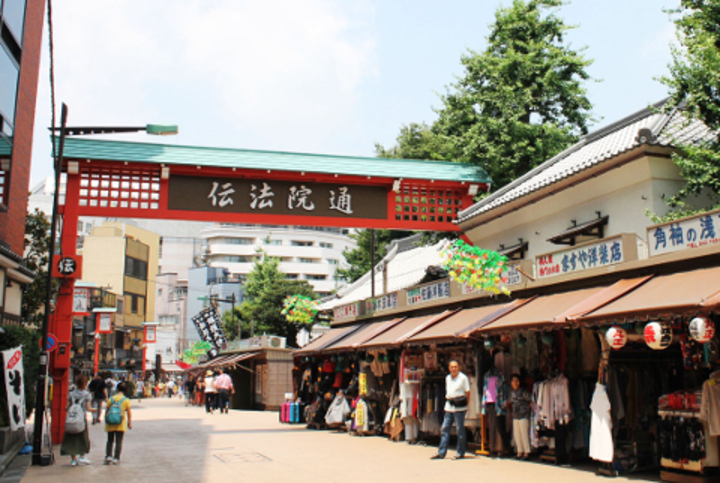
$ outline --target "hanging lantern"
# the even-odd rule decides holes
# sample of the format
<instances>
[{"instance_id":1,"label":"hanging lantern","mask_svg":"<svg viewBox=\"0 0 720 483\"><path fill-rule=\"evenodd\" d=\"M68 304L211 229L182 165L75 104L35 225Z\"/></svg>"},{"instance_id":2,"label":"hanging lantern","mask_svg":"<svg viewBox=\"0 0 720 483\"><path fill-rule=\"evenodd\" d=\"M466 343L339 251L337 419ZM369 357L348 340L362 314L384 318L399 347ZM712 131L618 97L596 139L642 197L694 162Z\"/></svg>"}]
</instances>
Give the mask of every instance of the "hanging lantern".
<instances>
[{"instance_id":1,"label":"hanging lantern","mask_svg":"<svg viewBox=\"0 0 720 483\"><path fill-rule=\"evenodd\" d=\"M606 333L606 340L609 345L614 349L618 350L625 346L627 342L627 332L623 328L616 326L612 326Z\"/></svg>"},{"instance_id":2,"label":"hanging lantern","mask_svg":"<svg viewBox=\"0 0 720 483\"><path fill-rule=\"evenodd\" d=\"M707 343L715 336L715 327L713 322L706 317L700 316L693 319L692 320L689 325L689 332L692 339L701 343Z\"/></svg>"},{"instance_id":3,"label":"hanging lantern","mask_svg":"<svg viewBox=\"0 0 720 483\"><path fill-rule=\"evenodd\" d=\"M487 351L491 351L495 346L495 341L492 339L486 339L484 342L484 347Z\"/></svg>"},{"instance_id":4,"label":"hanging lantern","mask_svg":"<svg viewBox=\"0 0 720 483\"><path fill-rule=\"evenodd\" d=\"M542 343L548 346L552 346L554 342L555 338L553 333L549 332L547 332L542 334L541 339Z\"/></svg>"},{"instance_id":5,"label":"hanging lantern","mask_svg":"<svg viewBox=\"0 0 720 483\"><path fill-rule=\"evenodd\" d=\"M673 337L672 328L668 323L654 321L656 322L651 322L646 325L644 331L644 339L649 347L655 350L663 350L670 346Z\"/></svg>"}]
</instances>

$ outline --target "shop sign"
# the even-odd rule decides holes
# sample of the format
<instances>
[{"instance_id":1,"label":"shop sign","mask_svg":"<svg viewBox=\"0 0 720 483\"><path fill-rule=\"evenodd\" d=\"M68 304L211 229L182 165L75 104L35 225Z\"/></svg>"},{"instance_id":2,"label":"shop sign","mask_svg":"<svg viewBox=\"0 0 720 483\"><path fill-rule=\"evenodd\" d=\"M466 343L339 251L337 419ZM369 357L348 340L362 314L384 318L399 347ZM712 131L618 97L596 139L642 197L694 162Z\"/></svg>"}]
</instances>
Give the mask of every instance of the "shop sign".
<instances>
[{"instance_id":1,"label":"shop sign","mask_svg":"<svg viewBox=\"0 0 720 483\"><path fill-rule=\"evenodd\" d=\"M22 346L7 350L2 352L7 399L7 406L9 413L9 417L10 427L12 431L25 426L25 422L26 416L25 412L24 387L24 369L22 359Z\"/></svg>"},{"instance_id":2,"label":"shop sign","mask_svg":"<svg viewBox=\"0 0 720 483\"><path fill-rule=\"evenodd\" d=\"M439 299L448 298L450 295L450 280L444 280L439 282L423 286L415 289L407 290L407 305L413 305Z\"/></svg>"},{"instance_id":3,"label":"shop sign","mask_svg":"<svg viewBox=\"0 0 720 483\"><path fill-rule=\"evenodd\" d=\"M343 218L387 219L387 188L380 186L368 186L273 180L259 180L243 178L225 178L185 176L171 176L169 181L168 206L170 210L215 212L272 215L295 215Z\"/></svg>"},{"instance_id":4,"label":"shop sign","mask_svg":"<svg viewBox=\"0 0 720 483\"><path fill-rule=\"evenodd\" d=\"M502 272L501 277L502 283L506 286L510 286L517 285L522 283L522 277L521 273L517 269L517 265L510 265L506 271ZM477 292L478 290L474 288L467 284L462 284L462 294L464 295Z\"/></svg>"},{"instance_id":5,"label":"shop sign","mask_svg":"<svg viewBox=\"0 0 720 483\"><path fill-rule=\"evenodd\" d=\"M392 293L377 297L374 299L367 299L365 303L366 305L366 313L371 313L397 308L398 306L398 293Z\"/></svg>"},{"instance_id":6,"label":"shop sign","mask_svg":"<svg viewBox=\"0 0 720 483\"><path fill-rule=\"evenodd\" d=\"M659 225L648 227L647 234L650 256L659 255L692 248L697 248L720 243L720 213L716 211L697 216Z\"/></svg>"},{"instance_id":7,"label":"shop sign","mask_svg":"<svg viewBox=\"0 0 720 483\"><path fill-rule=\"evenodd\" d=\"M103 313L98 315L99 321L99 325L98 332L107 334L112 332L112 321L111 314L107 313Z\"/></svg>"},{"instance_id":8,"label":"shop sign","mask_svg":"<svg viewBox=\"0 0 720 483\"><path fill-rule=\"evenodd\" d=\"M623 246L621 236L601 241L540 256L536 258L537 277L541 279L612 265L624 261Z\"/></svg>"},{"instance_id":9,"label":"shop sign","mask_svg":"<svg viewBox=\"0 0 720 483\"><path fill-rule=\"evenodd\" d=\"M80 288L76 287L74 288L73 309L73 313L80 314L89 313L90 307L90 296L89 289L85 288Z\"/></svg>"},{"instance_id":10,"label":"shop sign","mask_svg":"<svg viewBox=\"0 0 720 483\"><path fill-rule=\"evenodd\" d=\"M355 303L351 304L342 306L334 308L333 315L335 320L343 319L353 317L357 317L359 314L359 303Z\"/></svg>"}]
</instances>

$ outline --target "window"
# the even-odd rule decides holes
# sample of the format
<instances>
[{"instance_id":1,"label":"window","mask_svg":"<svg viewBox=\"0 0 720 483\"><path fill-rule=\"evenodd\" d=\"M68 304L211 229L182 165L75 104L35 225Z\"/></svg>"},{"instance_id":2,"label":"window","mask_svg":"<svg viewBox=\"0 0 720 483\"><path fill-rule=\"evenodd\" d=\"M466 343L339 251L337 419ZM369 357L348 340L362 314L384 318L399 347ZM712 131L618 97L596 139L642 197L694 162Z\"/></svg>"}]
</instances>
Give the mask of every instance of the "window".
<instances>
[{"instance_id":1,"label":"window","mask_svg":"<svg viewBox=\"0 0 720 483\"><path fill-rule=\"evenodd\" d=\"M316 281L323 280L327 280L327 275L313 275L307 274L309 275L306 275L307 280L312 280Z\"/></svg>"},{"instance_id":2,"label":"window","mask_svg":"<svg viewBox=\"0 0 720 483\"><path fill-rule=\"evenodd\" d=\"M297 241L293 240L292 242L291 240L291 246L308 247L313 246L313 242L311 241Z\"/></svg>"},{"instance_id":3,"label":"window","mask_svg":"<svg viewBox=\"0 0 720 483\"><path fill-rule=\"evenodd\" d=\"M2 7L2 14L3 22L9 29L12 33L17 44L21 45L24 25L25 6L26 0L3 0L0 4Z\"/></svg>"},{"instance_id":4,"label":"window","mask_svg":"<svg viewBox=\"0 0 720 483\"><path fill-rule=\"evenodd\" d=\"M289 280L297 280L298 278L298 274L286 274L285 278Z\"/></svg>"},{"instance_id":5,"label":"window","mask_svg":"<svg viewBox=\"0 0 720 483\"><path fill-rule=\"evenodd\" d=\"M183 298L187 297L188 292L188 288L186 287L176 287L175 290L175 294L177 298Z\"/></svg>"},{"instance_id":6,"label":"window","mask_svg":"<svg viewBox=\"0 0 720 483\"><path fill-rule=\"evenodd\" d=\"M226 256L225 258L227 262L236 263L251 263L254 261L254 257L248 256Z\"/></svg>"},{"instance_id":7,"label":"window","mask_svg":"<svg viewBox=\"0 0 720 483\"><path fill-rule=\"evenodd\" d=\"M158 292L158 296L161 297L163 292L161 287L160 289L159 287Z\"/></svg>"},{"instance_id":8,"label":"window","mask_svg":"<svg viewBox=\"0 0 720 483\"><path fill-rule=\"evenodd\" d=\"M328 259L328 263L331 265L338 265L339 261L336 259Z\"/></svg>"},{"instance_id":9,"label":"window","mask_svg":"<svg viewBox=\"0 0 720 483\"><path fill-rule=\"evenodd\" d=\"M329 292L316 292L317 296L322 298L330 296L333 293Z\"/></svg>"},{"instance_id":10,"label":"window","mask_svg":"<svg viewBox=\"0 0 720 483\"><path fill-rule=\"evenodd\" d=\"M124 304L122 300L118 300L117 303L116 307L118 312L122 314L124 309Z\"/></svg>"},{"instance_id":11,"label":"window","mask_svg":"<svg viewBox=\"0 0 720 483\"><path fill-rule=\"evenodd\" d=\"M251 245L255 243L255 239L251 238L220 238L217 243L221 243L231 245Z\"/></svg>"},{"instance_id":12,"label":"window","mask_svg":"<svg viewBox=\"0 0 720 483\"><path fill-rule=\"evenodd\" d=\"M324 242L320 242L319 245L323 248L327 248L331 249L333 248L333 244L332 243Z\"/></svg>"},{"instance_id":13,"label":"window","mask_svg":"<svg viewBox=\"0 0 720 483\"><path fill-rule=\"evenodd\" d=\"M298 258L298 262L301 263L316 263L316 259L308 258Z\"/></svg>"},{"instance_id":14,"label":"window","mask_svg":"<svg viewBox=\"0 0 720 483\"><path fill-rule=\"evenodd\" d=\"M130 295L131 301L131 313L133 314L137 314L138 312L138 308L139 296L135 295Z\"/></svg>"},{"instance_id":15,"label":"window","mask_svg":"<svg viewBox=\"0 0 720 483\"><path fill-rule=\"evenodd\" d=\"M84 228L84 225L82 221L78 221L78 227L77 229L78 233L82 233Z\"/></svg>"},{"instance_id":16,"label":"window","mask_svg":"<svg viewBox=\"0 0 720 483\"><path fill-rule=\"evenodd\" d=\"M282 245L282 240L278 240L266 239L262 242L266 245L273 245L278 246Z\"/></svg>"},{"instance_id":17,"label":"window","mask_svg":"<svg viewBox=\"0 0 720 483\"><path fill-rule=\"evenodd\" d=\"M0 47L0 79L3 79L0 83L0 118L2 118L2 131L9 136L12 136L14 121L18 82L19 70L18 66L4 48Z\"/></svg>"},{"instance_id":18,"label":"window","mask_svg":"<svg viewBox=\"0 0 720 483\"><path fill-rule=\"evenodd\" d=\"M147 280L147 262L142 260L137 259L132 257L126 257L125 266L125 275L129 276L143 280Z\"/></svg>"}]
</instances>

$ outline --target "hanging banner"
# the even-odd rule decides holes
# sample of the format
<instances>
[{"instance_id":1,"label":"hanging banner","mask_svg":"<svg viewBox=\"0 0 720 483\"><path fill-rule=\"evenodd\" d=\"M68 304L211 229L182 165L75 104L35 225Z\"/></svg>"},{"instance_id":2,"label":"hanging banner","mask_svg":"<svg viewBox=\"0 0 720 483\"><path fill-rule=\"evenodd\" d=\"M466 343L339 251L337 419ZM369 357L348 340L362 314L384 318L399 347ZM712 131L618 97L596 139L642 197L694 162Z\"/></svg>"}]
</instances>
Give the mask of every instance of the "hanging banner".
<instances>
[{"instance_id":1,"label":"hanging banner","mask_svg":"<svg viewBox=\"0 0 720 483\"><path fill-rule=\"evenodd\" d=\"M22 357L22 346L13 349L2 351L5 381L11 431L25 426L24 376Z\"/></svg>"},{"instance_id":2,"label":"hanging banner","mask_svg":"<svg viewBox=\"0 0 720 483\"><path fill-rule=\"evenodd\" d=\"M208 352L208 357L214 357L218 355L221 349L227 348L227 341L222 326L222 320L217 310L213 307L208 307L192 318L193 323L201 338L205 342L209 343L212 347Z\"/></svg>"}]
</instances>

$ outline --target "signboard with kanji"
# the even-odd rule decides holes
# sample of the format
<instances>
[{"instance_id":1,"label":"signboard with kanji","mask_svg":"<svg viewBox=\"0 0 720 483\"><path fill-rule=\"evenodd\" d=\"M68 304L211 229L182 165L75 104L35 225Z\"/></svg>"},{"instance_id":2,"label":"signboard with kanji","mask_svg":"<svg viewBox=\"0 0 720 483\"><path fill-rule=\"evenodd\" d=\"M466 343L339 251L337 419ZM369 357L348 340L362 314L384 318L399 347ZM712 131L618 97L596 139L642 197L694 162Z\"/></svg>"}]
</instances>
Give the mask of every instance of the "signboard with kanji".
<instances>
[{"instance_id":1,"label":"signboard with kanji","mask_svg":"<svg viewBox=\"0 0 720 483\"><path fill-rule=\"evenodd\" d=\"M335 320L338 320L353 317L358 317L359 313L359 301L351 304L341 306L333 309L333 316Z\"/></svg>"},{"instance_id":2,"label":"signboard with kanji","mask_svg":"<svg viewBox=\"0 0 720 483\"><path fill-rule=\"evenodd\" d=\"M621 235L591 243L543 255L536 257L536 277L542 279L617 264L626 260L623 241Z\"/></svg>"},{"instance_id":3,"label":"signboard with kanji","mask_svg":"<svg viewBox=\"0 0 720 483\"><path fill-rule=\"evenodd\" d=\"M720 243L720 211L715 211L663 224L647 227L647 238L650 254L652 256L688 249L712 245Z\"/></svg>"},{"instance_id":4,"label":"signboard with kanji","mask_svg":"<svg viewBox=\"0 0 720 483\"><path fill-rule=\"evenodd\" d=\"M414 305L434 300L446 298L450 296L450 280L442 280L442 281L426 285L413 289L407 290L407 305Z\"/></svg>"}]
</instances>

